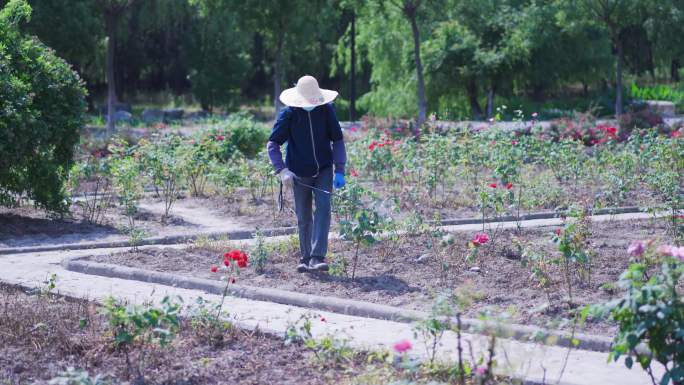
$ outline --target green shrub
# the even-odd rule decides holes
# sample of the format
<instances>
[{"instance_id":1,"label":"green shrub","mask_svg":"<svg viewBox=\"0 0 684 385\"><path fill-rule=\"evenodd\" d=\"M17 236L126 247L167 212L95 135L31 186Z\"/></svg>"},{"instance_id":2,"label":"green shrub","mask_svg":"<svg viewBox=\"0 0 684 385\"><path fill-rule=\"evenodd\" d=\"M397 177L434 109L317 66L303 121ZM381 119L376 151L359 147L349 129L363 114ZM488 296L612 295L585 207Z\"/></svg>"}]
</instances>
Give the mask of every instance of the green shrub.
<instances>
[{"instance_id":1,"label":"green shrub","mask_svg":"<svg viewBox=\"0 0 684 385\"><path fill-rule=\"evenodd\" d=\"M149 305L127 305L111 297L106 298L101 312L107 320L109 332L112 337L114 347L124 352L126 359L126 365L129 373L135 373L137 377L135 383L144 383L144 376L148 363L147 358L154 353L153 349L158 346L162 348L168 346L178 333L180 329L180 320L179 315L181 308L181 303L167 296L162 299L160 308ZM131 352L137 350L137 360L132 362Z\"/></svg>"},{"instance_id":2,"label":"green shrub","mask_svg":"<svg viewBox=\"0 0 684 385\"><path fill-rule=\"evenodd\" d=\"M23 34L19 29L19 24L28 20L31 14L31 7L23 0L11 0L0 12L0 112L0 199L0 205L10 205L15 201L14 195L24 194L40 207L57 212L66 212L68 207L64 185L69 171L75 146L79 139L79 128L84 124L85 102L85 92L81 80L65 61L56 56L54 52L35 38Z\"/></svg>"},{"instance_id":3,"label":"green shrub","mask_svg":"<svg viewBox=\"0 0 684 385\"><path fill-rule=\"evenodd\" d=\"M183 168L180 161L181 147L182 145L181 138L175 135L170 135L163 137L155 137L150 141L143 139L138 144L137 153L138 153L143 174L151 181L156 193L164 200L164 214L162 217L163 224L168 220L170 211L179 194L183 182L182 177Z\"/></svg>"},{"instance_id":4,"label":"green shrub","mask_svg":"<svg viewBox=\"0 0 684 385\"><path fill-rule=\"evenodd\" d=\"M118 196L120 205L124 207L125 213L128 219L128 227L126 230L131 234L135 232L135 217L138 211L138 202L143 196L144 188L141 176L141 166L139 161L133 153L134 149L130 148L126 142L119 138L115 138L114 143L109 147L112 153L112 157L110 161L110 171L115 192Z\"/></svg>"},{"instance_id":5,"label":"green shrub","mask_svg":"<svg viewBox=\"0 0 684 385\"><path fill-rule=\"evenodd\" d=\"M219 155L222 160L226 161L232 158L232 157L237 150L249 158L256 156L265 146L269 136L270 132L269 128L264 124L255 121L253 117L245 113L236 113L231 115L217 131L216 136L226 136L219 147Z\"/></svg>"},{"instance_id":6,"label":"green shrub","mask_svg":"<svg viewBox=\"0 0 684 385\"><path fill-rule=\"evenodd\" d=\"M679 104L684 102L684 91L676 89L671 85L667 85L663 84L659 85L640 87L633 83L629 91L629 95L634 99L645 100L653 100L670 101Z\"/></svg>"},{"instance_id":7,"label":"green shrub","mask_svg":"<svg viewBox=\"0 0 684 385\"><path fill-rule=\"evenodd\" d=\"M205 138L199 137L196 139L191 139L183 146L179 147L179 161L182 173L186 180L185 182L189 189L192 196L204 196L209 176L215 164L215 157L217 145L216 141Z\"/></svg>"},{"instance_id":8,"label":"green shrub","mask_svg":"<svg viewBox=\"0 0 684 385\"><path fill-rule=\"evenodd\" d=\"M589 313L596 317L603 317L607 315L618 324L618 331L614 339L609 357L616 362L624 355L626 367L631 368L636 362L652 376L658 376L654 371L654 363L658 363L666 369L658 381L653 377L653 383L666 384L684 384L684 328L684 305L678 284L684 272L684 266L678 258L663 256L661 268L653 274L644 262L634 263L621 275L618 285L624 292L623 296L608 303L591 307L585 313Z\"/></svg>"},{"instance_id":9,"label":"green shrub","mask_svg":"<svg viewBox=\"0 0 684 385\"><path fill-rule=\"evenodd\" d=\"M82 200L75 203L82 208L83 218L90 223L101 224L104 220L111 203L113 189L109 157L98 155L88 156L74 165L70 173L69 184L70 190L72 194L81 194Z\"/></svg>"}]
</instances>

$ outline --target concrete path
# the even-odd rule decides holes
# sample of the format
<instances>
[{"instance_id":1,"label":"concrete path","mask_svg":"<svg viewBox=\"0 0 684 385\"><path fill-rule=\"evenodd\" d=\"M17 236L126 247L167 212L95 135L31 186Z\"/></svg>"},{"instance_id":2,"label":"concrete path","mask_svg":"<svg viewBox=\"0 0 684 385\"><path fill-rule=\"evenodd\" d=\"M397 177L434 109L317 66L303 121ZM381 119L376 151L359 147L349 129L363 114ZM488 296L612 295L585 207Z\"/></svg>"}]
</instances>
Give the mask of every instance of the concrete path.
<instances>
[{"instance_id":1,"label":"concrete path","mask_svg":"<svg viewBox=\"0 0 684 385\"><path fill-rule=\"evenodd\" d=\"M639 369L629 370L620 363L607 363L607 354L587 351L576 351L554 346L544 346L505 339L499 339L496 350L498 374L525 378L529 384L554 383L569 385L600 384L640 385L650 383L647 374ZM422 342L414 338L412 328L409 324L323 312L313 313L307 309L264 302L228 297L225 307L242 327L259 329L282 335L288 327L307 314L312 317L314 337L322 337L328 335L348 339L351 346L362 349L385 349L402 339L412 340L414 347L411 353L420 358L426 357ZM177 295L182 297L185 303L190 303L199 296L212 301L218 301L220 297L193 290L180 289L140 282L86 275L64 270L60 264L65 252L38 253L5 255L0 256L0 281L31 287L40 287L51 273L57 274L57 291L66 295L94 300L100 300L111 295L137 303L145 301L159 301L166 295ZM487 340L484 336L467 334L463 336L465 346L471 345L476 358L486 355ZM456 335L446 334L438 353L439 359L455 360ZM90 255L92 250L70 251L69 256ZM99 252L110 252L116 249L100 249ZM320 315L326 318L326 322L320 321ZM567 365L563 364L567 356Z\"/></svg>"},{"instance_id":2,"label":"concrete path","mask_svg":"<svg viewBox=\"0 0 684 385\"><path fill-rule=\"evenodd\" d=\"M560 226L565 222L560 218L551 218L547 219L536 219L526 220L518 222L514 221L499 222L485 223L485 231L491 231L497 229L513 229L518 227L525 228L548 227L556 226ZM614 221L637 220L652 219L670 214L664 213L658 213L655 215L651 213L640 213L607 214L603 215L594 215L590 217L593 222L607 222ZM478 224L471 224L447 226L440 227L443 231L451 232L482 231L482 223ZM568 217L566 221L572 221L573 217Z\"/></svg>"},{"instance_id":3,"label":"concrete path","mask_svg":"<svg viewBox=\"0 0 684 385\"><path fill-rule=\"evenodd\" d=\"M212 238L225 238L237 240L252 238L254 230L236 230L236 225L228 223L223 229L217 225L210 232L205 229L194 231L189 231L181 235L170 235L147 238L141 241L140 245L180 244L204 236ZM104 237L95 241L72 243L61 243L56 238L50 245L45 245L21 247L0 247L0 254L10 254L59 250L93 249L97 248L128 247L128 239L112 239ZM563 224L563 220L559 218L548 218L546 219L532 219L517 221L492 222L485 224L485 231L492 231L497 229L526 228L558 226ZM629 220L652 219L658 216L669 215L669 213L654 214L650 213L638 212L634 213L608 214L590 216L594 222L603 222L616 220ZM449 232L473 232L482 230L482 223L463 224L439 226L440 229ZM278 234L296 234L296 227L276 229L263 230L269 239ZM338 233L330 233L330 239L339 238ZM405 233L399 230L398 234Z\"/></svg>"}]
</instances>

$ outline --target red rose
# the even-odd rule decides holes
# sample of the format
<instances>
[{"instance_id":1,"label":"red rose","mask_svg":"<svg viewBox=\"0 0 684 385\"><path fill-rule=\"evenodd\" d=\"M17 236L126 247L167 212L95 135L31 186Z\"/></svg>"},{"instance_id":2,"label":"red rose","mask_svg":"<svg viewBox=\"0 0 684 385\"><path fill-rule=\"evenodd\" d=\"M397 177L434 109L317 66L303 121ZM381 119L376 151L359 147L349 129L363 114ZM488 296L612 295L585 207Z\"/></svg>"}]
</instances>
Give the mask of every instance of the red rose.
<instances>
[{"instance_id":1,"label":"red rose","mask_svg":"<svg viewBox=\"0 0 684 385\"><path fill-rule=\"evenodd\" d=\"M235 260L238 267L241 268L247 267L248 258L247 254L239 250L232 250L224 255L226 261L233 260L234 262Z\"/></svg>"},{"instance_id":2,"label":"red rose","mask_svg":"<svg viewBox=\"0 0 684 385\"><path fill-rule=\"evenodd\" d=\"M371 152L372 151L378 146L378 143L375 141L372 141L368 148Z\"/></svg>"},{"instance_id":3,"label":"red rose","mask_svg":"<svg viewBox=\"0 0 684 385\"><path fill-rule=\"evenodd\" d=\"M497 188L497 184L496 183L493 183L489 184L489 187L494 188L494 189Z\"/></svg>"},{"instance_id":4,"label":"red rose","mask_svg":"<svg viewBox=\"0 0 684 385\"><path fill-rule=\"evenodd\" d=\"M507 190L509 190L513 188L513 184L510 182L508 182L505 186Z\"/></svg>"},{"instance_id":5,"label":"red rose","mask_svg":"<svg viewBox=\"0 0 684 385\"><path fill-rule=\"evenodd\" d=\"M245 257L244 259L240 259L237 261L238 267L243 268L247 267L247 258Z\"/></svg>"},{"instance_id":6,"label":"red rose","mask_svg":"<svg viewBox=\"0 0 684 385\"><path fill-rule=\"evenodd\" d=\"M562 231L559 227L557 230L556 228L555 234L558 236L560 236Z\"/></svg>"},{"instance_id":7,"label":"red rose","mask_svg":"<svg viewBox=\"0 0 684 385\"><path fill-rule=\"evenodd\" d=\"M218 135L216 138L217 141L223 141L225 138L226 137L222 135Z\"/></svg>"},{"instance_id":8,"label":"red rose","mask_svg":"<svg viewBox=\"0 0 684 385\"><path fill-rule=\"evenodd\" d=\"M224 262L223 262L226 267L229 267L230 265L230 260L226 258L225 260L224 258Z\"/></svg>"},{"instance_id":9,"label":"red rose","mask_svg":"<svg viewBox=\"0 0 684 385\"><path fill-rule=\"evenodd\" d=\"M218 270L218 266L212 265L214 266L211 266L210 270L212 273L216 273Z\"/></svg>"}]
</instances>

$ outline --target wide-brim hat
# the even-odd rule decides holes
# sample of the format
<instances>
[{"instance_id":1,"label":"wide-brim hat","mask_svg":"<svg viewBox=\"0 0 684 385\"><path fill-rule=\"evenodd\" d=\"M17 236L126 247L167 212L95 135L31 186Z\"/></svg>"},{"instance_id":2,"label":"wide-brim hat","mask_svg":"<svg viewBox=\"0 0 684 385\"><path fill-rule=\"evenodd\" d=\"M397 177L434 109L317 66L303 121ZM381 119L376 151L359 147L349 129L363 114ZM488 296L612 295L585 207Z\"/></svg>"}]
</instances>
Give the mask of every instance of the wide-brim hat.
<instances>
[{"instance_id":1,"label":"wide-brim hat","mask_svg":"<svg viewBox=\"0 0 684 385\"><path fill-rule=\"evenodd\" d=\"M317 81L313 76L305 75L300 78L297 83L296 86L285 90L280 94L280 101L287 106L296 107L314 107L326 104L332 102L338 95L338 91L329 90L320 88Z\"/></svg>"}]
</instances>

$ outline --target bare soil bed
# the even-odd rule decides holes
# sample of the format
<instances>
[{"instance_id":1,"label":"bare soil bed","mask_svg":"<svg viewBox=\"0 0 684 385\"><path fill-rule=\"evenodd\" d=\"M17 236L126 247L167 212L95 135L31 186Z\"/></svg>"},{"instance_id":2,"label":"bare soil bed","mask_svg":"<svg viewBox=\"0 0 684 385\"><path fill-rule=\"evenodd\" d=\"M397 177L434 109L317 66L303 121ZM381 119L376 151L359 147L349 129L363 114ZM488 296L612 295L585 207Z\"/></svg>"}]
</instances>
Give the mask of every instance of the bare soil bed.
<instances>
[{"instance_id":1,"label":"bare soil bed","mask_svg":"<svg viewBox=\"0 0 684 385\"><path fill-rule=\"evenodd\" d=\"M447 290L465 293L473 301L466 314L473 317L486 310L495 313L510 312L513 322L563 328L569 327L567 321L576 309L584 305L608 300L617 294L611 285L631 262L626 248L633 240L654 239L669 240L663 223L657 220L593 222L588 249L596 253L591 263L590 279L581 279L575 274L572 281L572 305L568 304L567 286L558 264L546 263L551 282L546 290L539 287L539 281L532 276L531 266L523 263L529 255L544 255L549 259L558 258L557 246L550 241L556 228L523 229L519 235L516 230L499 230L490 242L480 248L476 260L466 263L464 258L468 253L467 243L473 234L455 233L453 246L440 246L441 236L422 235L383 240L368 248L362 248L355 279L350 279L353 244L338 240L331 241L329 260L333 274L310 273L300 274L294 270L299 257L297 240L293 235L288 241L270 245L265 272L257 274L251 265L239 277L239 284L262 287L270 287L312 294L361 300L420 310L429 310L436 295ZM230 243L195 244L185 249L148 249L90 257L95 261L211 279L220 279L220 275L209 271L211 265L219 265L222 254L231 248ZM593 321L580 327L586 332L610 334L614 327L605 321ZM343 260L347 261L346 273L341 266Z\"/></svg>"},{"instance_id":2,"label":"bare soil bed","mask_svg":"<svg viewBox=\"0 0 684 385\"><path fill-rule=\"evenodd\" d=\"M135 216L136 227L143 230L146 237L173 235L188 235L204 232L223 232L290 226L296 223L295 217L291 212L274 210L271 205L264 200L254 201L245 193L230 199L218 197L204 198L183 198L176 201L170 212L170 216L163 222L164 202L151 196L140 201L138 211ZM15 208L0 208L0 247L18 247L103 241L112 241L128 239L127 230L128 220L123 209L112 202L99 223L91 223L85 220L80 206L74 204L71 209L71 213L60 218L51 215L42 210L27 206Z\"/></svg>"},{"instance_id":3,"label":"bare soil bed","mask_svg":"<svg viewBox=\"0 0 684 385\"><path fill-rule=\"evenodd\" d=\"M369 359L366 353L354 352L341 361L321 359L316 360L312 351L299 344L286 345L282 339L255 333L249 333L234 329L226 331L219 343L212 343L193 327L189 319L182 319L180 333L169 346L148 351L145 384L186 385L223 384L353 384L357 378L367 378L376 383L384 383L404 379L420 379L420 375L403 373L401 369ZM70 367L88 371L93 378L97 375L107 376L114 384L127 383L134 378L127 372L124 353L114 347L112 333L108 330L106 321L95 304L84 301L73 301L51 295L28 295L16 288L0 284L0 378L0 383L9 385L30 384L44 384ZM138 351L134 349L130 354L132 360L136 359Z\"/></svg>"}]
</instances>

